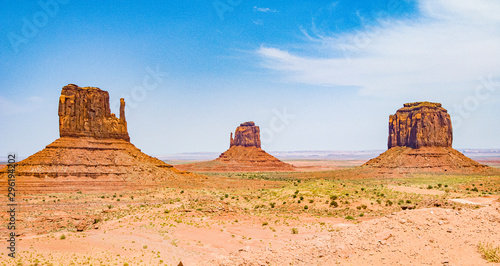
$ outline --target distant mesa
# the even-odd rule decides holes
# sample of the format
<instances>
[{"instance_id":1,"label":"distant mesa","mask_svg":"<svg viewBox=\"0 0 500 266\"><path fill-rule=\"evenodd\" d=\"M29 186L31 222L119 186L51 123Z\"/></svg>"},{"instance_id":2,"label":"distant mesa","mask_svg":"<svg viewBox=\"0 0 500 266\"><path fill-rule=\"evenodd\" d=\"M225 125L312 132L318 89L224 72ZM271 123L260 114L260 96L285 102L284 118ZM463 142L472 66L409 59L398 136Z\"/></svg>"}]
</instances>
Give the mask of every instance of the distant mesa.
<instances>
[{"instance_id":1,"label":"distant mesa","mask_svg":"<svg viewBox=\"0 0 500 266\"><path fill-rule=\"evenodd\" d=\"M261 149L260 130L258 126L255 126L255 123L250 121L240 124L240 126L236 128L233 139L233 133L230 134L230 148L213 161L179 165L175 167L179 169L193 171L293 171L295 168L291 165L283 162Z\"/></svg>"},{"instance_id":2,"label":"distant mesa","mask_svg":"<svg viewBox=\"0 0 500 266\"><path fill-rule=\"evenodd\" d=\"M59 101L59 127L60 137L40 151L18 163L16 168L17 188L28 193L42 193L84 191L104 191L126 189L135 189L152 185L150 182L162 181L178 178L185 174L156 158L146 155L130 143L125 116L125 102L123 97L120 101L120 114L119 118L110 112L108 92L95 87L79 87L73 84L69 84L62 89ZM0 174L2 179L6 178L5 167Z\"/></svg>"},{"instance_id":3,"label":"distant mesa","mask_svg":"<svg viewBox=\"0 0 500 266\"><path fill-rule=\"evenodd\" d=\"M461 170L480 170L490 168L467 157L458 151L452 148L453 135L450 115L439 103L425 102L406 103L405 105L393 115L389 115L389 127L388 150L377 157L366 162L363 166L385 169L395 169L412 171L417 169L421 170L436 171Z\"/></svg>"},{"instance_id":4,"label":"distant mesa","mask_svg":"<svg viewBox=\"0 0 500 266\"><path fill-rule=\"evenodd\" d=\"M234 140L233 138L233 134L231 131L230 138L230 147L236 146L253 147L261 148L260 135L260 131L258 125L256 127L254 122L251 121L240 124L240 126L236 128L234 135Z\"/></svg>"}]
</instances>

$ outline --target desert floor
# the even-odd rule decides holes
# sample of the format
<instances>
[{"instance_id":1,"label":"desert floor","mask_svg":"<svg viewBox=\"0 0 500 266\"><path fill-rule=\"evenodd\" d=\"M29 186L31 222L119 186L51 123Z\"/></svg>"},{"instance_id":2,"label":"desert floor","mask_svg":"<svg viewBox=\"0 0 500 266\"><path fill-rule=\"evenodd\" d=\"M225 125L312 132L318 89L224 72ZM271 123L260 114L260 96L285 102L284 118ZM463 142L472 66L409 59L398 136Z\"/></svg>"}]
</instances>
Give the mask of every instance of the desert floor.
<instances>
[{"instance_id":1,"label":"desert floor","mask_svg":"<svg viewBox=\"0 0 500 266\"><path fill-rule=\"evenodd\" d=\"M0 265L177 265L181 262L186 265L413 265L500 265L488 261L487 251L494 255L494 247L500 246L500 177L499 173L477 174L451 174L419 173L369 177L369 172L357 176L351 167L355 162L309 161L289 161L303 169L297 172L233 173L205 173L212 185L208 187L159 184L157 188L147 190L99 193L60 193L18 196L19 211L17 224L19 237L16 259L7 258L6 226L0 228L2 247ZM1 212L3 223L7 223L7 212ZM2 207L7 204L6 197L1 198Z\"/></svg>"}]
</instances>

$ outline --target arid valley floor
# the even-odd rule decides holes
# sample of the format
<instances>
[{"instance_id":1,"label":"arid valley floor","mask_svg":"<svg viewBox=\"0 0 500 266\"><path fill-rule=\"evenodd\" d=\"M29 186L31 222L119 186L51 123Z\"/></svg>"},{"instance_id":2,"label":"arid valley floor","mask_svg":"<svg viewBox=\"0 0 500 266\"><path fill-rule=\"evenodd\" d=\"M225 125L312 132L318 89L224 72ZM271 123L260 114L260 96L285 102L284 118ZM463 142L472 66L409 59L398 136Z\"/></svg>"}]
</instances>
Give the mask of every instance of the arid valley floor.
<instances>
[{"instance_id":1,"label":"arid valley floor","mask_svg":"<svg viewBox=\"0 0 500 266\"><path fill-rule=\"evenodd\" d=\"M154 188L116 192L112 191L19 195L20 209L18 220L20 238L17 258L1 260L0 265L177 265L181 262L185 265L397 265L498 265L487 261L486 251L500 245L500 175L498 169L478 174L443 173L407 173L380 176L369 170L352 167L361 163L354 161L286 161L300 168L294 172L244 172L199 173L202 177L190 182L163 182ZM5 237L7 228L1 227L0 234ZM2 196L1 205L6 204L6 198ZM2 212L3 221L7 220L6 213ZM6 258L4 247L1 256Z\"/></svg>"}]
</instances>

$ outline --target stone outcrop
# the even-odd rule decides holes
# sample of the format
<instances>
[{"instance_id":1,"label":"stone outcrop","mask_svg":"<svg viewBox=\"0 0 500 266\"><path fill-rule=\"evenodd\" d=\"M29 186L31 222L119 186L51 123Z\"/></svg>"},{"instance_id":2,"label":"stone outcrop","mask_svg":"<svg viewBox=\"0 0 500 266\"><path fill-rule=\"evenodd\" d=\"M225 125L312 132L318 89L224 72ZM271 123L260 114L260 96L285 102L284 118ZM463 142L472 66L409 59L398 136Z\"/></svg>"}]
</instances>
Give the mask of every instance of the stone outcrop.
<instances>
[{"instance_id":1,"label":"stone outcrop","mask_svg":"<svg viewBox=\"0 0 500 266\"><path fill-rule=\"evenodd\" d=\"M114 114L110 112L109 100L109 96L108 92L94 87L79 87L73 83L63 87L59 101L59 129L61 137L91 137L101 139L111 138L112 139L121 139L130 141L127 129L127 123L125 117L125 103L124 98L120 99L120 117L116 118Z\"/></svg>"},{"instance_id":2,"label":"stone outcrop","mask_svg":"<svg viewBox=\"0 0 500 266\"><path fill-rule=\"evenodd\" d=\"M189 164L177 165L176 167L180 169L192 171L293 171L295 168L291 165L283 162L261 149L260 132L259 127L253 122L245 122L235 129L234 139L232 132L230 136L230 148L213 161Z\"/></svg>"},{"instance_id":3,"label":"stone outcrop","mask_svg":"<svg viewBox=\"0 0 500 266\"><path fill-rule=\"evenodd\" d=\"M160 160L145 154L131 143L127 130L127 124L125 118L125 101L121 99L119 119L110 112L108 92L92 87L83 88L70 84L62 89L59 105L60 137L40 151L17 163L16 171L17 181L16 188L24 193L41 193L87 191L110 191L134 189L156 186L158 181L177 182L186 177L195 178L192 174L181 172ZM0 173L0 179L6 178L6 167ZM0 190L5 189L3 181L0 186Z\"/></svg>"},{"instance_id":4,"label":"stone outcrop","mask_svg":"<svg viewBox=\"0 0 500 266\"><path fill-rule=\"evenodd\" d=\"M366 162L363 166L382 169L384 171L390 171L395 170L409 172L424 170L425 171L459 171L470 170L475 171L488 169L489 167L478 163L452 148L452 143L453 137L451 120L450 116L440 103L422 102L404 104L404 107L398 110L395 115L390 115L389 120L388 150L377 157Z\"/></svg>"},{"instance_id":5,"label":"stone outcrop","mask_svg":"<svg viewBox=\"0 0 500 266\"><path fill-rule=\"evenodd\" d=\"M254 147L261 148L260 134L260 130L258 126L255 126L255 123L252 121L240 124L240 126L236 128L234 135L234 140L233 138L233 134L231 131L230 140L230 147L237 146L250 147Z\"/></svg>"},{"instance_id":6,"label":"stone outcrop","mask_svg":"<svg viewBox=\"0 0 500 266\"><path fill-rule=\"evenodd\" d=\"M422 102L416 102L406 104L393 115L389 116L389 127L388 148L397 147L408 147L412 148L431 147L451 147L453 138L451 120L450 116L440 103Z\"/></svg>"}]
</instances>

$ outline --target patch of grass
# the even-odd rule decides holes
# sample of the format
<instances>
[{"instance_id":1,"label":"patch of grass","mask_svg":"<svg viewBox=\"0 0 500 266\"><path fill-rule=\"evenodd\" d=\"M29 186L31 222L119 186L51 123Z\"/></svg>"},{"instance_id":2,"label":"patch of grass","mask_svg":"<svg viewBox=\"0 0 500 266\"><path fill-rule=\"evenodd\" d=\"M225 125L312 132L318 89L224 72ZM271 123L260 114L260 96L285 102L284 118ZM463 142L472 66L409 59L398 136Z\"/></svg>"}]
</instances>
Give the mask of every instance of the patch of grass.
<instances>
[{"instance_id":1,"label":"patch of grass","mask_svg":"<svg viewBox=\"0 0 500 266\"><path fill-rule=\"evenodd\" d=\"M296 228L292 228L291 230L292 234L298 234L298 229Z\"/></svg>"},{"instance_id":2,"label":"patch of grass","mask_svg":"<svg viewBox=\"0 0 500 266\"><path fill-rule=\"evenodd\" d=\"M345 219L350 220L355 220L355 218L353 216L349 215L348 214L345 218Z\"/></svg>"},{"instance_id":3,"label":"patch of grass","mask_svg":"<svg viewBox=\"0 0 500 266\"><path fill-rule=\"evenodd\" d=\"M62 240L66 239L66 237L63 233L63 235L61 235L60 239Z\"/></svg>"},{"instance_id":4,"label":"patch of grass","mask_svg":"<svg viewBox=\"0 0 500 266\"><path fill-rule=\"evenodd\" d=\"M478 244L478 251L482 254L483 258L490 262L496 263L500 263L500 246L495 246L491 243L482 243L482 242Z\"/></svg>"}]
</instances>

